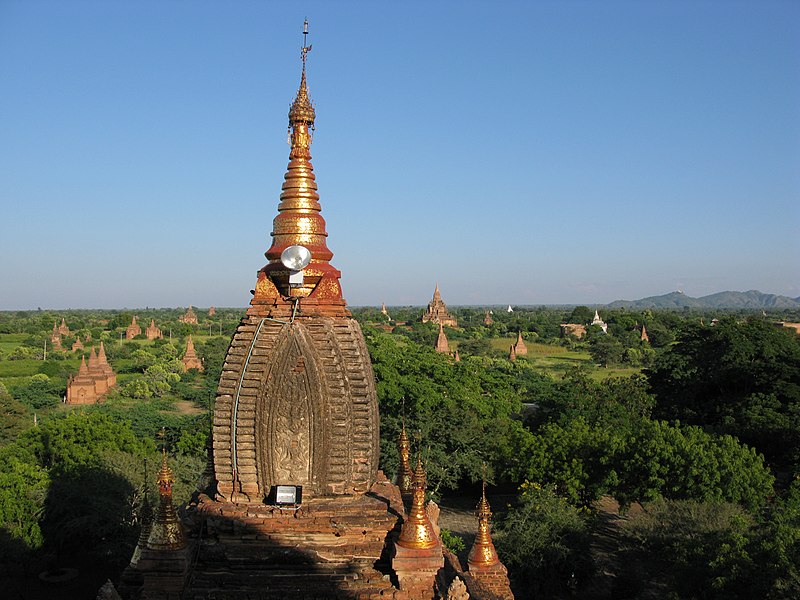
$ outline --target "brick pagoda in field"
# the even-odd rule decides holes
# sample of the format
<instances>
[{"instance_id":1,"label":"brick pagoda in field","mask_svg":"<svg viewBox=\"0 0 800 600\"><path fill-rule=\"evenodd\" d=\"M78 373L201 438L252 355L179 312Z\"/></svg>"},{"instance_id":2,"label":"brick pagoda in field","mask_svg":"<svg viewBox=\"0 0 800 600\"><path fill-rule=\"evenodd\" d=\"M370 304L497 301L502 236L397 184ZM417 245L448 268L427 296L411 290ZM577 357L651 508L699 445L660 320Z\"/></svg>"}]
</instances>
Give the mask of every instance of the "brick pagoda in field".
<instances>
[{"instance_id":1,"label":"brick pagoda in field","mask_svg":"<svg viewBox=\"0 0 800 600\"><path fill-rule=\"evenodd\" d=\"M191 369L195 369L201 372L204 370L203 365L196 353L191 335L188 336L186 350L182 359L182 362L184 366L184 371L187 371Z\"/></svg>"},{"instance_id":2,"label":"brick pagoda in field","mask_svg":"<svg viewBox=\"0 0 800 600\"><path fill-rule=\"evenodd\" d=\"M125 335L127 339L132 339L141 334L141 328L138 324L135 315L134 315L131 323L126 329Z\"/></svg>"},{"instance_id":3,"label":"brick pagoda in field","mask_svg":"<svg viewBox=\"0 0 800 600\"><path fill-rule=\"evenodd\" d=\"M103 343L101 341L99 353L95 354L95 347L91 348L88 362L82 357L78 373L68 379L66 399L66 404L95 404L101 401L102 397L116 384L116 375L107 361Z\"/></svg>"},{"instance_id":4,"label":"brick pagoda in field","mask_svg":"<svg viewBox=\"0 0 800 600\"><path fill-rule=\"evenodd\" d=\"M145 335L148 340L163 339L163 333L161 329L155 324L154 319L151 319L151 323L145 330Z\"/></svg>"},{"instance_id":5,"label":"brick pagoda in field","mask_svg":"<svg viewBox=\"0 0 800 600\"><path fill-rule=\"evenodd\" d=\"M449 343L443 328L443 326L440 322L439 326L439 330L435 344L435 348L436 352L440 353L449 354L450 352Z\"/></svg>"},{"instance_id":6,"label":"brick pagoda in field","mask_svg":"<svg viewBox=\"0 0 800 600\"><path fill-rule=\"evenodd\" d=\"M527 355L528 351L527 347L524 342L522 337L521 330L518 334L518 338L513 347L516 356L522 356Z\"/></svg>"},{"instance_id":7,"label":"brick pagoda in field","mask_svg":"<svg viewBox=\"0 0 800 600\"><path fill-rule=\"evenodd\" d=\"M265 267L259 270L249 309L237 328L225 358L213 412L213 483L188 507L188 544L144 567L126 570L124 598L165 600L306 599L337 598L427 600L450 585L462 573L456 559L443 548L436 523L438 508L424 499L425 475L422 465L409 477L407 436L404 468L399 481L409 494L409 511L404 507L402 491L379 471L379 418L374 376L361 328L346 307L339 281L341 274L332 264L310 153L315 113L308 94L305 64L309 47L303 45L301 85L289 112L291 150ZM295 272L282 263L282 252L297 245L310 250L311 260ZM155 596L156 581L167 591Z\"/></svg>"},{"instance_id":8,"label":"brick pagoda in field","mask_svg":"<svg viewBox=\"0 0 800 600\"><path fill-rule=\"evenodd\" d=\"M441 297L437 282L433 297L422 317L422 323L431 322L450 327L457 327L457 320L449 314L447 307Z\"/></svg>"},{"instance_id":9,"label":"brick pagoda in field","mask_svg":"<svg viewBox=\"0 0 800 600\"><path fill-rule=\"evenodd\" d=\"M190 304L186 313L178 317L178 321L182 323L187 324L197 325L198 321L197 316L193 309L193 308Z\"/></svg>"}]
</instances>

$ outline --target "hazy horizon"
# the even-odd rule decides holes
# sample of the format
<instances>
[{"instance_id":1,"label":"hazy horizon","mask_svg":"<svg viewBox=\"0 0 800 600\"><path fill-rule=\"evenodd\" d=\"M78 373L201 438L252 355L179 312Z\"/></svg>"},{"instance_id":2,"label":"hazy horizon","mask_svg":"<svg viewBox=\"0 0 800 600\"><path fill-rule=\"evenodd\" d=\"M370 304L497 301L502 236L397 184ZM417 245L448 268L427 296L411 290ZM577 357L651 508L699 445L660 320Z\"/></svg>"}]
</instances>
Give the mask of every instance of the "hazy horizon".
<instances>
[{"instance_id":1,"label":"hazy horizon","mask_svg":"<svg viewBox=\"0 0 800 600\"><path fill-rule=\"evenodd\" d=\"M694 298L725 290L756 290L795 298L800 294L800 36L796 35L800 4L780 1L456 3L254 3L60 2L0 2L0 128L4 142L0 147L0 311L43 306L246 306L269 241L288 158L286 113L299 83L303 18L310 20L308 79L317 117L312 155L335 268L341 268L344 296L352 306L426 305L437 282L448 305L596 305L681 291Z\"/></svg>"}]
</instances>

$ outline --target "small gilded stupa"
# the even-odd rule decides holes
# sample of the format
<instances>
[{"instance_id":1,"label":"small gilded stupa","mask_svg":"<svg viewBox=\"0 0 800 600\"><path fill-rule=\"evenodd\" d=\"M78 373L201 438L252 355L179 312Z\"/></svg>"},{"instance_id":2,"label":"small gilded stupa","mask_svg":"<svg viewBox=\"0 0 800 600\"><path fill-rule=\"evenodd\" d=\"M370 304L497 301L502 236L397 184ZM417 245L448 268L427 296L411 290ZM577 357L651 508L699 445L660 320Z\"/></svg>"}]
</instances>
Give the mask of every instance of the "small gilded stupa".
<instances>
[{"instance_id":1,"label":"small gilded stupa","mask_svg":"<svg viewBox=\"0 0 800 600\"><path fill-rule=\"evenodd\" d=\"M396 543L393 548L392 567L397 576L400 589L407 592L414 598L434 598L434 582L437 573L444 565L442 543L437 530L430 518L425 497L427 485L427 475L419 457L413 478L411 507L406 516Z\"/></svg>"},{"instance_id":2,"label":"small gilded stupa","mask_svg":"<svg viewBox=\"0 0 800 600\"><path fill-rule=\"evenodd\" d=\"M398 451L400 459L400 463L398 469L397 481L396 482L403 496L410 495L413 493L413 484L414 472L410 463L410 441L406 431L405 424L403 424L400 435L398 439Z\"/></svg>"},{"instance_id":3,"label":"small gilded stupa","mask_svg":"<svg viewBox=\"0 0 800 600\"><path fill-rule=\"evenodd\" d=\"M476 515L478 519L478 532L468 556L468 572L499 598L504 599L513 599L506 567L501 563L491 538L490 527L491 511L489 503L486 497L486 486L484 481L481 499L476 508Z\"/></svg>"}]
</instances>

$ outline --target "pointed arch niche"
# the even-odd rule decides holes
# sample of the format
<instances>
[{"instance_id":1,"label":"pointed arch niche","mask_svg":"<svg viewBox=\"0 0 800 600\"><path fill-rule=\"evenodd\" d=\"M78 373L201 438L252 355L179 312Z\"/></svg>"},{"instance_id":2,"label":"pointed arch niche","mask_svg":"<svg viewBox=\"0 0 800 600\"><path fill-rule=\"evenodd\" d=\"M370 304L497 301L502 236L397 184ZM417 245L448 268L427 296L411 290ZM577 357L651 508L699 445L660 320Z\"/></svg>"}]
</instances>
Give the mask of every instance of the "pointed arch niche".
<instances>
[{"instance_id":1,"label":"pointed arch niche","mask_svg":"<svg viewBox=\"0 0 800 600\"><path fill-rule=\"evenodd\" d=\"M262 380L256 400L256 433L255 439L257 472L262 494L266 496L273 485L302 485L306 494L323 494L327 481L327 461L330 429L327 425L329 409L328 402L329 394L323 375L319 370L320 361L309 334L304 326L296 322L281 329L271 353L271 360Z\"/></svg>"}]
</instances>

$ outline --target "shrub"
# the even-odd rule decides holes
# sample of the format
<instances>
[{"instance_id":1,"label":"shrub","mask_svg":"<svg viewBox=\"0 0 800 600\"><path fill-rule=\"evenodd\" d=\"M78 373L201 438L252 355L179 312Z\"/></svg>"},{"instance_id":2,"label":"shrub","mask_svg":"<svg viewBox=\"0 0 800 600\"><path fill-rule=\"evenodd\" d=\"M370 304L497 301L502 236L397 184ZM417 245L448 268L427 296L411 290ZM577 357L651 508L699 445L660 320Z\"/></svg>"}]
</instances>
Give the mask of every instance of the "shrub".
<instances>
[{"instance_id":1,"label":"shrub","mask_svg":"<svg viewBox=\"0 0 800 600\"><path fill-rule=\"evenodd\" d=\"M494 539L500 557L508 569L514 585L526 590L534 597L553 597L566 591L588 578L593 569L590 554L589 512L570 505L566 499L557 495L553 486L542 486L527 482L522 487L518 505L514 507L498 522Z\"/></svg>"}]
</instances>

